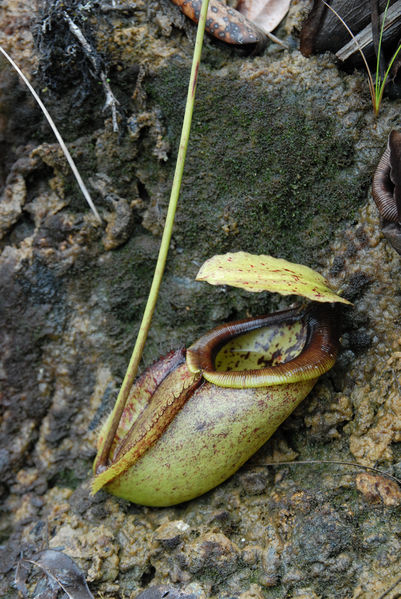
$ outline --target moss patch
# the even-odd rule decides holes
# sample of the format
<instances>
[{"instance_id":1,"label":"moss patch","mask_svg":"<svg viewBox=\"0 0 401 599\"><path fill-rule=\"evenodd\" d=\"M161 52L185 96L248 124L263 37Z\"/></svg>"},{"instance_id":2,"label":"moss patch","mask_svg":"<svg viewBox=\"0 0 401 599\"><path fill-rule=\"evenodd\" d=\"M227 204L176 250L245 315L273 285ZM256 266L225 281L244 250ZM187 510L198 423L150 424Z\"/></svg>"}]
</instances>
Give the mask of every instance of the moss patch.
<instances>
[{"instance_id":1,"label":"moss patch","mask_svg":"<svg viewBox=\"0 0 401 599\"><path fill-rule=\"evenodd\" d=\"M316 249L324 247L341 221L350 218L364 196L368 183L367 173L358 178L349 174L354 164L354 141L329 111L322 111L321 100L313 99L310 92L279 85L272 90L258 82L239 80L237 74L224 71L211 73L203 70L200 78L175 235L177 242L188 248L205 247L208 254L234 249L271 254L314 266ZM172 64L170 68L161 70L148 85L148 91L153 100L161 107L174 155L177 148L185 100L188 71L184 66Z\"/></svg>"}]
</instances>

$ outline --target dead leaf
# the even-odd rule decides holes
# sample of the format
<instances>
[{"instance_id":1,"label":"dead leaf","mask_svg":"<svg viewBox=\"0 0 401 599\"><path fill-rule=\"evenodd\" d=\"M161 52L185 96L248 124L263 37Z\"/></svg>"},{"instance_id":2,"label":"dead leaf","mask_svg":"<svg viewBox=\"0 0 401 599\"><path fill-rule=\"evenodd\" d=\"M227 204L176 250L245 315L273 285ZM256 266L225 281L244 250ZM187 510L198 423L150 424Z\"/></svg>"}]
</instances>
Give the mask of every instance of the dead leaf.
<instances>
[{"instance_id":1,"label":"dead leaf","mask_svg":"<svg viewBox=\"0 0 401 599\"><path fill-rule=\"evenodd\" d=\"M73 560L67 555L59 551L49 549L39 553L35 558L21 560L23 564L30 563L40 568L47 576L53 587L56 582L71 599L94 599L88 587L83 573ZM17 574L16 578L19 586L19 590L26 596L25 576L21 576L20 564L17 569Z\"/></svg>"},{"instance_id":2,"label":"dead leaf","mask_svg":"<svg viewBox=\"0 0 401 599\"><path fill-rule=\"evenodd\" d=\"M261 29L264 33L269 33L277 27L288 12L291 0L239 0L237 6L237 10Z\"/></svg>"},{"instance_id":3,"label":"dead leaf","mask_svg":"<svg viewBox=\"0 0 401 599\"><path fill-rule=\"evenodd\" d=\"M297 294L318 302L339 302L350 304L350 302L340 296L330 288L328 281L321 275L308 267L265 255L254 255L243 252L238 252L215 256L205 262L198 273L196 280L205 281L213 285L229 285L253 292L269 291L287 295Z\"/></svg>"}]
</instances>

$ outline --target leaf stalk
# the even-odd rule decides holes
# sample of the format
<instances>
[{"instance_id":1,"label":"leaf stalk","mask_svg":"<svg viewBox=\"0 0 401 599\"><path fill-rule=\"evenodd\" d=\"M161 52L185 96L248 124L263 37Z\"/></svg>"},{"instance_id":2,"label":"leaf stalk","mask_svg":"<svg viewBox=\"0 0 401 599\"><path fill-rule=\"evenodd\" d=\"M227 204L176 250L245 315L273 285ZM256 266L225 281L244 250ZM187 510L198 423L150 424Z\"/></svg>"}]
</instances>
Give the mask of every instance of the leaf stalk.
<instances>
[{"instance_id":1,"label":"leaf stalk","mask_svg":"<svg viewBox=\"0 0 401 599\"><path fill-rule=\"evenodd\" d=\"M175 171L167 214L160 247L152 283L142 320L135 345L123 382L112 413L111 425L99 449L95 464L95 474L99 474L107 468L108 455L130 391L136 376L154 312L167 257L181 185L191 125L201 54L209 0L203 0L198 24L185 110L183 123Z\"/></svg>"}]
</instances>

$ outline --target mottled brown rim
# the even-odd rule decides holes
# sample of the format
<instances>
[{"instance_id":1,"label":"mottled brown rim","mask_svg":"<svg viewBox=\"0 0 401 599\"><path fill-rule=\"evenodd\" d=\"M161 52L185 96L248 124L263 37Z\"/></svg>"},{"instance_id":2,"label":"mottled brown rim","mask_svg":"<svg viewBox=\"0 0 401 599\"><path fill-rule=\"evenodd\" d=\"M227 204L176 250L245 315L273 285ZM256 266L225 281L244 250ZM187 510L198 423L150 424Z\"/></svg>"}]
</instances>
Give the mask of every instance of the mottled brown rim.
<instances>
[{"instance_id":1,"label":"mottled brown rim","mask_svg":"<svg viewBox=\"0 0 401 599\"><path fill-rule=\"evenodd\" d=\"M298 308L281 311L264 317L247 319L219 326L203 336L188 349L186 354L187 366L191 372L202 372L203 377L208 381L218 386L236 388L264 387L279 384L292 383L314 379L325 373L334 365L338 348L338 334L333 319L333 308L326 304L313 303L303 310ZM238 371L216 371L214 365L214 358L219 348L231 338L252 330L270 325L290 324L303 319L308 328L307 339L304 348L298 356L288 362L256 370Z\"/></svg>"}]
</instances>

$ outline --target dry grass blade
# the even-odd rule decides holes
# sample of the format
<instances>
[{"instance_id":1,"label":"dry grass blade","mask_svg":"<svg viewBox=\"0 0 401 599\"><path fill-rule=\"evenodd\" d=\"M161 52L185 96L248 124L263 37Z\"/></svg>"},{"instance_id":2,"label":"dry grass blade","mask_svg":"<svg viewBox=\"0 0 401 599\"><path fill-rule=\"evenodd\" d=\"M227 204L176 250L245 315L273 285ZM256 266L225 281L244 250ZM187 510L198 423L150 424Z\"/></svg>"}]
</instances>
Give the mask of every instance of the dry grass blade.
<instances>
[{"instance_id":1,"label":"dry grass blade","mask_svg":"<svg viewBox=\"0 0 401 599\"><path fill-rule=\"evenodd\" d=\"M401 50L401 43L397 48L390 61L383 75L381 74L383 63L381 52L384 32L386 28L390 0L387 1L383 15L379 35L373 35L376 49L377 57L375 80L374 82L367 60L357 36L354 35L344 20L335 9L330 6L325 0L322 0L323 4L336 16L346 29L352 38L351 42L356 48L362 58L368 77L368 82L375 117L378 115L387 79L394 63ZM392 13L392 19L400 16L400 9L399 2L397 2L396 12ZM379 18L372 14L372 23L379 24ZM339 52L343 53L344 48Z\"/></svg>"},{"instance_id":2,"label":"dry grass blade","mask_svg":"<svg viewBox=\"0 0 401 599\"><path fill-rule=\"evenodd\" d=\"M364 53L356 37L343 19L336 10L332 7L324 0L322 0L323 4L337 17L346 29L350 35L352 39L352 41L355 45L357 49L360 54L365 66L368 75L368 79L369 89L372 101L373 106L376 114L376 106L375 89L373 79Z\"/></svg>"},{"instance_id":3,"label":"dry grass blade","mask_svg":"<svg viewBox=\"0 0 401 599\"><path fill-rule=\"evenodd\" d=\"M401 486L401 480L393 475L381 470L377 468L368 466L354 462L338 460L311 460L299 461L294 461L265 462L262 464L257 464L260 466L273 467L271 466L302 465L313 465L330 464L344 466L349 466L378 474L391 480L395 482Z\"/></svg>"},{"instance_id":4,"label":"dry grass blade","mask_svg":"<svg viewBox=\"0 0 401 599\"><path fill-rule=\"evenodd\" d=\"M388 8L385 21L381 16L382 23L384 23L383 28L383 33L397 26L401 20L401 0L399 0ZM355 39L358 43L361 50L363 51L367 46L373 42L373 38L372 27L370 23L355 36ZM342 61L347 60L355 51L355 41L352 39L336 52L336 56Z\"/></svg>"},{"instance_id":5,"label":"dry grass blade","mask_svg":"<svg viewBox=\"0 0 401 599\"><path fill-rule=\"evenodd\" d=\"M56 137L74 175L83 195L99 223L102 223L100 216L83 181L73 159L60 134L53 120L42 101L24 74L18 66L3 48L0 45L0 51L19 75L40 107Z\"/></svg>"},{"instance_id":6,"label":"dry grass blade","mask_svg":"<svg viewBox=\"0 0 401 599\"><path fill-rule=\"evenodd\" d=\"M379 599L385 599L389 594L391 592L401 583L401 577L397 579L395 583L382 594L377 598ZM401 596L398 594L394 596L394 599Z\"/></svg>"}]
</instances>

